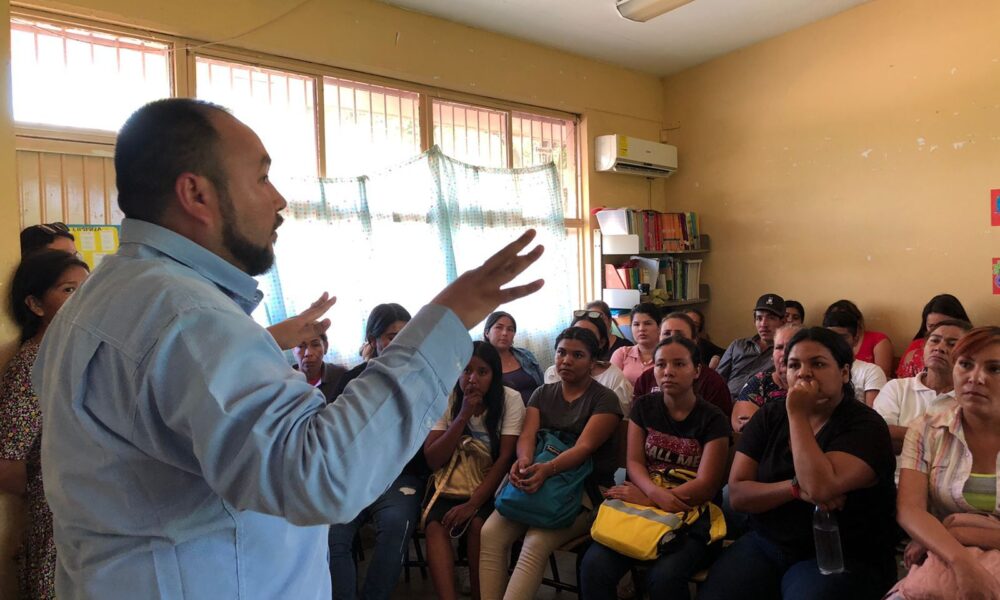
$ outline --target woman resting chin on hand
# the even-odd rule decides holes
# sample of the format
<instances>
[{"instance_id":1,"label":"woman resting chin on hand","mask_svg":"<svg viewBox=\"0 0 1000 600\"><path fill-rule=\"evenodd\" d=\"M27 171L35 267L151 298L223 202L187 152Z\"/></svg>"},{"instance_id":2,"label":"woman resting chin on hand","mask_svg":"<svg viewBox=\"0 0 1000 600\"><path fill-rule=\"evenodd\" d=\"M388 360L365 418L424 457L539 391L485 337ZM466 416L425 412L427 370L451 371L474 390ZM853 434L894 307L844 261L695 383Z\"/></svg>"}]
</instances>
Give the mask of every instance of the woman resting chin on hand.
<instances>
[{"instance_id":1,"label":"woman resting chin on hand","mask_svg":"<svg viewBox=\"0 0 1000 600\"><path fill-rule=\"evenodd\" d=\"M786 346L788 387L787 400L767 402L744 427L729 478L730 501L734 510L750 514L750 531L727 549L713 565L698 600L807 598L811 599L880 598L895 580L893 510L895 460L887 425L876 412L855 398L849 372L854 353L842 336L821 327L797 331ZM817 566L812 521L817 506L832 511L838 522L845 570L840 574L822 575Z\"/></svg>"}]
</instances>

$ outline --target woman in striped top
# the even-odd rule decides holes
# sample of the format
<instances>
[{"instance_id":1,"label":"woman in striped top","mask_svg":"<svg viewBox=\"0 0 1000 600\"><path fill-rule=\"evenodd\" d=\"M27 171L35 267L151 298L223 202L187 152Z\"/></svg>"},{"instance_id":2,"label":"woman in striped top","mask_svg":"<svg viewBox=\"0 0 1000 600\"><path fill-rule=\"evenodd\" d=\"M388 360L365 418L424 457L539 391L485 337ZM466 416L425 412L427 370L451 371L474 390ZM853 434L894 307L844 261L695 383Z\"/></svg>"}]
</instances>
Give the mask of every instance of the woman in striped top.
<instances>
[{"instance_id":1,"label":"woman in striped top","mask_svg":"<svg viewBox=\"0 0 1000 600\"><path fill-rule=\"evenodd\" d=\"M1000 326L975 328L961 338L953 350L956 405L945 411L922 417L911 424L904 443L898 495L898 521L913 539L904 556L907 566L923 563L929 554L954 576L956 588L948 593L956 598L994 597L1000 574L987 569L973 548L1000 550L1000 510L997 505L997 458L1000 451ZM965 517L966 512L986 517L978 522ZM896 589L903 592L908 584L905 579Z\"/></svg>"}]
</instances>

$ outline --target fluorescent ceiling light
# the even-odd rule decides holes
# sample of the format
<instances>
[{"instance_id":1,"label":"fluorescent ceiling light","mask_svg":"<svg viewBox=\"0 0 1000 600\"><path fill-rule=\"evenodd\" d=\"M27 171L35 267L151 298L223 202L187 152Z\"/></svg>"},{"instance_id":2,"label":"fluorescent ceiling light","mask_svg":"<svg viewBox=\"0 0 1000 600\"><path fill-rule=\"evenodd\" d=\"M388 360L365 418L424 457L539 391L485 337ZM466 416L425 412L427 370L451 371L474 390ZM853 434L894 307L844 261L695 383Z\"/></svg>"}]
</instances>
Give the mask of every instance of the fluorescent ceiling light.
<instances>
[{"instance_id":1,"label":"fluorescent ceiling light","mask_svg":"<svg viewBox=\"0 0 1000 600\"><path fill-rule=\"evenodd\" d=\"M616 0L616 7L621 16L632 21L645 22L688 3L693 0Z\"/></svg>"}]
</instances>

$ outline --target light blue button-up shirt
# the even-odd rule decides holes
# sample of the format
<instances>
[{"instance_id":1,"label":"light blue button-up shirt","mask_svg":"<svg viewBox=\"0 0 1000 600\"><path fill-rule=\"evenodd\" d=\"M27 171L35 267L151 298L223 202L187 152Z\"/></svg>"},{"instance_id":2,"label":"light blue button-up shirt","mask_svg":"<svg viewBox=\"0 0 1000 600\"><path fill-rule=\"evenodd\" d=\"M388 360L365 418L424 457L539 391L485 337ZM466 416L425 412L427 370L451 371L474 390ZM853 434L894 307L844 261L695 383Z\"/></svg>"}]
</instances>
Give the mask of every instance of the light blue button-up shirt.
<instances>
[{"instance_id":1,"label":"light blue button-up shirt","mask_svg":"<svg viewBox=\"0 0 1000 600\"><path fill-rule=\"evenodd\" d=\"M47 499L53 511L58 560L56 583L59 599L221 598L330 598L326 523L348 522L387 489L445 409L448 394L472 353L468 332L454 313L441 306L427 305L334 404L327 405L322 394L291 369L272 337L248 316L261 298L255 280L211 252L174 232L143 221L125 220L119 253L106 259L62 309L45 335L32 378L43 410L42 463Z\"/></svg>"}]
</instances>

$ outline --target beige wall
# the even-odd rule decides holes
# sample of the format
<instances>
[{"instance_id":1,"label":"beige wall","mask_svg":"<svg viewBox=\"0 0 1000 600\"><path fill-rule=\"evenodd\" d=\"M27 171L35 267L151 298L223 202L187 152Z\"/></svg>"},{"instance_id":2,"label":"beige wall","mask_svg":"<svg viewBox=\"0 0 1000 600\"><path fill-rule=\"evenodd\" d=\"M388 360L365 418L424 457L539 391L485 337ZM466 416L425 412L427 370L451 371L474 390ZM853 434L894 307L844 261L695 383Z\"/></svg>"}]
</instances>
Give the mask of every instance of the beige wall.
<instances>
[{"instance_id":1,"label":"beige wall","mask_svg":"<svg viewBox=\"0 0 1000 600\"><path fill-rule=\"evenodd\" d=\"M995 41L995 25L1000 22L1000 4L994 0L878 0L692 69L664 80L664 123L680 150L680 171L666 183L665 204L670 209L699 210L714 241L702 278L714 286L709 325L718 341L752 333L750 310L757 296L768 290L803 301L813 324L827 304L843 296L856 301L871 327L890 334L898 355L917 329L921 307L934 293L951 292L961 298L975 323L1000 322L1000 297L991 295L991 257L1000 256L1000 228L989 228L988 191L1000 185L1000 52Z\"/></svg>"},{"instance_id":2,"label":"beige wall","mask_svg":"<svg viewBox=\"0 0 1000 600\"><path fill-rule=\"evenodd\" d=\"M19 219L16 189L16 174L11 103L10 68L10 30L4 27L0 29L0 107L0 301L3 307L0 311L0 364L5 364L15 347L16 331L8 317L6 305L10 275L19 258ZM12 558L22 526L23 506L19 498L0 492L0 598L16 598L16 578ZM7 21L9 17L9 7L7 1L0 1L0 21Z\"/></svg>"}]
</instances>

